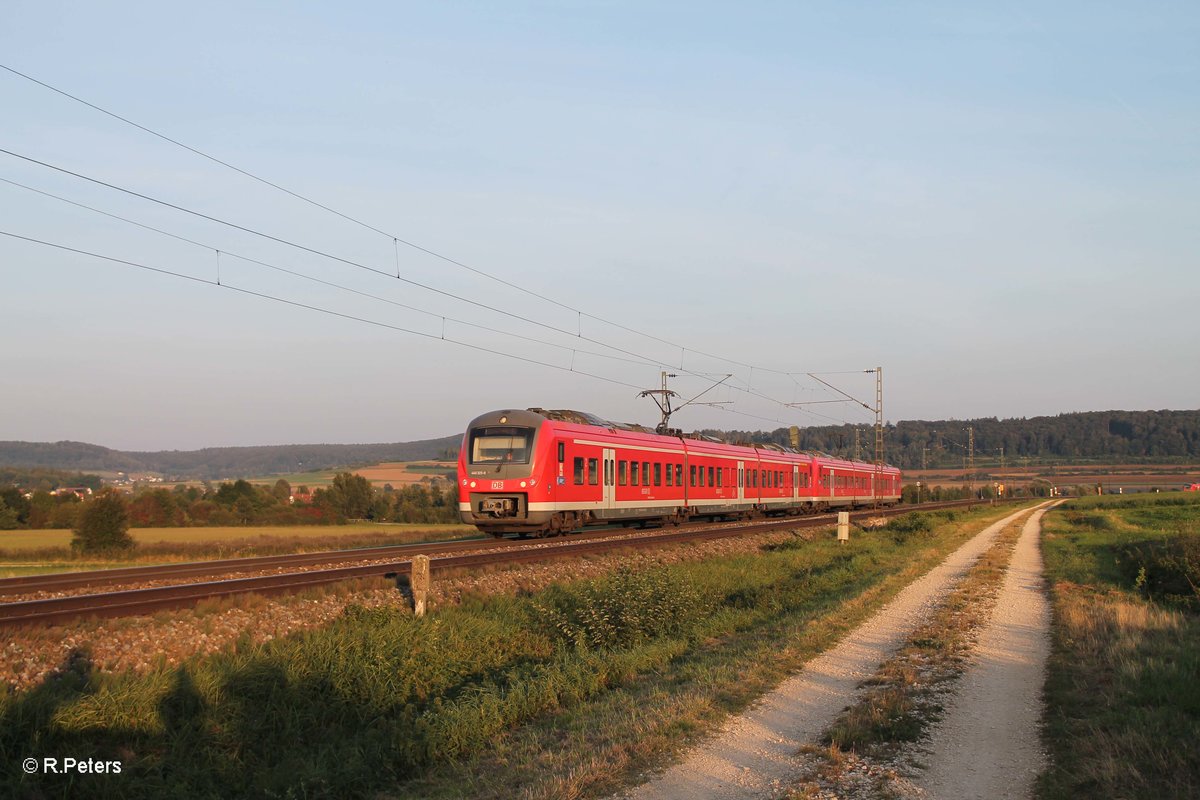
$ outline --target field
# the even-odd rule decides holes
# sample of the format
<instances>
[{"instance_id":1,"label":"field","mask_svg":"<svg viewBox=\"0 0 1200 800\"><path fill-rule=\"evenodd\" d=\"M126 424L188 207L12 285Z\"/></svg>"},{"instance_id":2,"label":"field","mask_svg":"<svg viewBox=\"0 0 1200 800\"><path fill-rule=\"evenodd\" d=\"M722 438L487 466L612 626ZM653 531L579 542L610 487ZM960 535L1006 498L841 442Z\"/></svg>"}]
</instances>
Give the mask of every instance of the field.
<instances>
[{"instance_id":1,"label":"field","mask_svg":"<svg viewBox=\"0 0 1200 800\"><path fill-rule=\"evenodd\" d=\"M422 482L423 479L440 476L453 478L456 468L456 462L427 461L391 462L356 468L344 468L252 478L248 479L252 484L271 485L281 478L287 480L292 487L306 486L312 489L329 486L337 473L347 471L360 475L379 488L389 483L396 488Z\"/></svg>"},{"instance_id":2,"label":"field","mask_svg":"<svg viewBox=\"0 0 1200 800\"><path fill-rule=\"evenodd\" d=\"M1200 707L1200 493L1080 498L1046 516L1044 546L1047 574L1053 588L1053 646L1046 689L1046 742L1054 764L1041 780L1038 794L1044 800L1084 797L1149 797L1181 800L1200 796Z\"/></svg>"},{"instance_id":3,"label":"field","mask_svg":"<svg viewBox=\"0 0 1200 800\"><path fill-rule=\"evenodd\" d=\"M67 530L0 531L0 578L37 572L101 568L196 559L243 557L366 547L477 536L478 532L471 526L457 525L383 523L359 523L336 526L266 526L167 528L131 528L130 533L138 543L136 551L113 560L74 557L70 550L72 532Z\"/></svg>"},{"instance_id":4,"label":"field","mask_svg":"<svg viewBox=\"0 0 1200 800\"><path fill-rule=\"evenodd\" d=\"M1103 465L1091 464L1072 464L1046 465L1024 467L1010 464L1002 469L996 464L976 465L976 486L994 481L1011 486L1028 486L1036 480L1049 482L1058 487L1086 486L1092 489L1098 484L1102 485L1106 494L1116 494L1122 492L1142 492L1157 488L1167 492L1177 490L1185 484L1200 482L1200 468L1194 465L1166 464ZM905 470L904 475L905 484L921 481L924 486L958 487L963 485L968 470L960 468L938 468L923 470Z\"/></svg>"}]
</instances>

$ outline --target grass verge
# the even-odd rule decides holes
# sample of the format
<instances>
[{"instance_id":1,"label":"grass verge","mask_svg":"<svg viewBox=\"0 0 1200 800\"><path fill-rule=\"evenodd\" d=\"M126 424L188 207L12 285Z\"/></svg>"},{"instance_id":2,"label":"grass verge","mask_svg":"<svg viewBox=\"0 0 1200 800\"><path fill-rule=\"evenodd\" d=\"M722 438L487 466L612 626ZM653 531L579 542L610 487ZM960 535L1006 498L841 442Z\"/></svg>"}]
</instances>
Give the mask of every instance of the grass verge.
<instances>
[{"instance_id":1,"label":"grass verge","mask_svg":"<svg viewBox=\"0 0 1200 800\"><path fill-rule=\"evenodd\" d=\"M1200 616L1196 612L1195 595L1161 588L1179 586L1176 577L1195 573L1196 538L1200 536L1200 496L1166 495L1094 498L1069 502L1046 517L1044 548L1047 574L1053 586L1053 643L1046 693L1045 741L1053 764L1038 782L1038 797L1047 800L1081 797L1151 797L1169 800L1200 797L1200 644Z\"/></svg>"},{"instance_id":2,"label":"grass verge","mask_svg":"<svg viewBox=\"0 0 1200 800\"><path fill-rule=\"evenodd\" d=\"M242 643L233 651L140 675L96 673L83 652L68 658L59 676L27 692L0 697L0 758L7 763L57 753L123 761L121 777L0 775L0 793L107 796L264 796L345 797L378 795L437 797L575 797L616 788L627 774L655 763L731 711L739 710L871 612L1002 510L987 509L959 517L942 514L927 532L862 535L847 545L800 535L753 555L676 564L561 585L520 597L477 597L420 620L389 610L352 609L330 626L262 644Z\"/></svg>"}]
</instances>

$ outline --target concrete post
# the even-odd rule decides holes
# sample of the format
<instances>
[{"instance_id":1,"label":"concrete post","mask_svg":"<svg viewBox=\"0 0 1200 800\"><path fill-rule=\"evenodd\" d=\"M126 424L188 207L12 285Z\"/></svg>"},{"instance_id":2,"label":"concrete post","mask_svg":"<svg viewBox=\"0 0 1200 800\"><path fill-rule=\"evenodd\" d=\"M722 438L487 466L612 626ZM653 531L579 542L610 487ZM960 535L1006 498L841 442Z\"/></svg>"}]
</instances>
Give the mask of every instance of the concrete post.
<instances>
[{"instance_id":1,"label":"concrete post","mask_svg":"<svg viewBox=\"0 0 1200 800\"><path fill-rule=\"evenodd\" d=\"M411 583L413 598L413 606L414 616L420 617L425 615L427 599L430 583L430 560L428 556L422 555L413 556L412 562Z\"/></svg>"},{"instance_id":2,"label":"concrete post","mask_svg":"<svg viewBox=\"0 0 1200 800\"><path fill-rule=\"evenodd\" d=\"M839 542L847 542L849 539L849 512L838 512L838 525L837 538Z\"/></svg>"}]
</instances>

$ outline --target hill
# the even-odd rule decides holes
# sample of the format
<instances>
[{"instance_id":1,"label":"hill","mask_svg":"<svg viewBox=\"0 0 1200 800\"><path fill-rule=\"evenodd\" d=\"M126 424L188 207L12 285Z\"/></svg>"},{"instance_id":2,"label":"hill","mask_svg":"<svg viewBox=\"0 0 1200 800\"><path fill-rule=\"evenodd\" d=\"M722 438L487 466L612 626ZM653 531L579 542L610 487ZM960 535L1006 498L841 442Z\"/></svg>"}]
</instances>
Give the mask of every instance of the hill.
<instances>
[{"instance_id":1,"label":"hill","mask_svg":"<svg viewBox=\"0 0 1200 800\"><path fill-rule=\"evenodd\" d=\"M402 443L346 445L324 444L212 448L190 451L131 452L115 450L91 444L67 441L51 443L0 441L0 466L98 472L157 473L169 479L215 479L282 474L388 462L442 458L457 452L461 434L441 438Z\"/></svg>"},{"instance_id":2,"label":"hill","mask_svg":"<svg viewBox=\"0 0 1200 800\"><path fill-rule=\"evenodd\" d=\"M1027 418L924 421L902 421L887 425L885 438L886 460L906 470L926 465L933 467L961 465L968 443L967 426L974 428L976 463L998 462L1001 447L1010 465L1023 458L1042 462L1093 461L1100 463L1185 462L1200 460L1200 410L1078 412ZM0 466L98 472L157 473L169 479L216 479L284 474L392 462L453 457L462 439L457 435L405 443L348 445L326 444L214 448L191 451L126 452L78 442L37 443L0 441ZM800 428L800 448L852 457L855 425ZM789 444L788 428L771 431L703 431L731 441ZM858 425L863 456L870 459L874 442L871 425Z\"/></svg>"}]
</instances>

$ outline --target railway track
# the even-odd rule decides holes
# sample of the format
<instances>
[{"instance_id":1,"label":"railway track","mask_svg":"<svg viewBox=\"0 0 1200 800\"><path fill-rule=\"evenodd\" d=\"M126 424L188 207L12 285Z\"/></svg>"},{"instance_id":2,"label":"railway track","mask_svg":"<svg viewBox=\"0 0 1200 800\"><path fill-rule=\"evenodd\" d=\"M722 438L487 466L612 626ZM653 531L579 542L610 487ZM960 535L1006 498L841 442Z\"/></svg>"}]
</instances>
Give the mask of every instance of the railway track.
<instances>
[{"instance_id":1,"label":"railway track","mask_svg":"<svg viewBox=\"0 0 1200 800\"><path fill-rule=\"evenodd\" d=\"M825 526L836 523L836 513L744 523L700 523L633 536L627 531L591 531L559 539L525 540L476 539L286 556L234 559L78 573L62 573L0 580L0 595L65 590L283 568L329 564L343 565L302 571L184 583L0 603L0 628L54 624L91 617L113 617L153 613L165 609L186 607L202 600L252 593L278 595L354 579L404 576L410 572L412 555L429 555L434 572L506 563L524 563L572 557L622 548L647 548L688 541L703 541L782 529ZM909 505L885 510L852 511L851 520L903 514L918 510ZM966 500L922 505L921 511L969 505ZM356 560L372 563L344 564Z\"/></svg>"}]
</instances>

